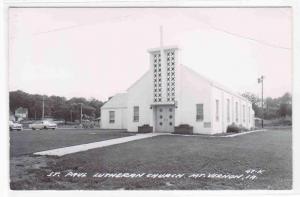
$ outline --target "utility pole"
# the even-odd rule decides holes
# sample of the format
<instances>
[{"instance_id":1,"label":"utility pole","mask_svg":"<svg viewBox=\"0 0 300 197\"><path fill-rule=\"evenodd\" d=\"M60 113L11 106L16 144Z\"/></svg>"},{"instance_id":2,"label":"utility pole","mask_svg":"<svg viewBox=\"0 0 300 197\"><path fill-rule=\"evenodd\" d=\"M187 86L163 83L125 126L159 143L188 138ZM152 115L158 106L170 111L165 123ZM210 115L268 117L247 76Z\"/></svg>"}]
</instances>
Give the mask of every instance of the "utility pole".
<instances>
[{"instance_id":1,"label":"utility pole","mask_svg":"<svg viewBox=\"0 0 300 197\"><path fill-rule=\"evenodd\" d=\"M43 95L42 106L42 121L44 118L44 97Z\"/></svg>"},{"instance_id":2,"label":"utility pole","mask_svg":"<svg viewBox=\"0 0 300 197\"><path fill-rule=\"evenodd\" d=\"M73 122L72 119L72 110L71 108L70 114L70 118L71 122Z\"/></svg>"},{"instance_id":3,"label":"utility pole","mask_svg":"<svg viewBox=\"0 0 300 197\"><path fill-rule=\"evenodd\" d=\"M80 103L81 108L80 113L80 124L82 124L82 103Z\"/></svg>"},{"instance_id":4,"label":"utility pole","mask_svg":"<svg viewBox=\"0 0 300 197\"><path fill-rule=\"evenodd\" d=\"M263 102L264 104L263 98L263 82L265 77L262 75L262 76L258 78L258 83L261 83L262 84L261 87L261 98L262 96L261 102L262 116L262 120L261 123L263 129L264 127L264 121L263 123L264 115L264 109Z\"/></svg>"}]
</instances>

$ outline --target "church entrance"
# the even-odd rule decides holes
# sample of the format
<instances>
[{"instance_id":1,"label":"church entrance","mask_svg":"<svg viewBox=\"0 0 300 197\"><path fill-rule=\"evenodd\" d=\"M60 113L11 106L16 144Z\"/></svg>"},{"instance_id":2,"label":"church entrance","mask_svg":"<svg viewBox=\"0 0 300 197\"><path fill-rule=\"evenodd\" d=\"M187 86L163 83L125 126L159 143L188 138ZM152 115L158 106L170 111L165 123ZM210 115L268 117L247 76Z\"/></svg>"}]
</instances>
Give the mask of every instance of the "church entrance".
<instances>
[{"instance_id":1,"label":"church entrance","mask_svg":"<svg viewBox=\"0 0 300 197\"><path fill-rule=\"evenodd\" d=\"M160 105L162 106L157 106L154 108L155 118L154 116L155 122L155 132L167 132L169 133L174 132L174 128L175 120L174 116L175 114L175 107L172 105Z\"/></svg>"}]
</instances>

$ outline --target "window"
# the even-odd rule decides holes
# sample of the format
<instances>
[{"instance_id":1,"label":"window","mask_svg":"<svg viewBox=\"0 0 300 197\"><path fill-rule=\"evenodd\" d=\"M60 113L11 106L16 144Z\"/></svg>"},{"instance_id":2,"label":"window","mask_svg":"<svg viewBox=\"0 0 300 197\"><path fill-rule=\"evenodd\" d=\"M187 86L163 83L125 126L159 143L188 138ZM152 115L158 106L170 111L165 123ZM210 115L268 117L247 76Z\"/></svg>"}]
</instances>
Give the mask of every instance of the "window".
<instances>
[{"instance_id":1,"label":"window","mask_svg":"<svg viewBox=\"0 0 300 197\"><path fill-rule=\"evenodd\" d=\"M232 105L231 110L231 117L232 117L231 121L234 122L234 109L235 111L234 106L234 101L232 96L231 101L231 107Z\"/></svg>"},{"instance_id":2,"label":"window","mask_svg":"<svg viewBox=\"0 0 300 197\"><path fill-rule=\"evenodd\" d=\"M115 121L115 111L109 111L109 123L114 123Z\"/></svg>"},{"instance_id":3,"label":"window","mask_svg":"<svg viewBox=\"0 0 300 197\"><path fill-rule=\"evenodd\" d=\"M230 101L231 100L227 99L227 122L230 122Z\"/></svg>"},{"instance_id":4,"label":"window","mask_svg":"<svg viewBox=\"0 0 300 197\"><path fill-rule=\"evenodd\" d=\"M196 121L203 121L204 116L203 111L203 104L196 104Z\"/></svg>"},{"instance_id":5,"label":"window","mask_svg":"<svg viewBox=\"0 0 300 197\"><path fill-rule=\"evenodd\" d=\"M250 111L250 107L248 107L248 120L250 124L250 116L251 118Z\"/></svg>"},{"instance_id":6,"label":"window","mask_svg":"<svg viewBox=\"0 0 300 197\"><path fill-rule=\"evenodd\" d=\"M133 119L134 122L138 122L139 120L139 106L134 106Z\"/></svg>"},{"instance_id":7,"label":"window","mask_svg":"<svg viewBox=\"0 0 300 197\"><path fill-rule=\"evenodd\" d=\"M238 102L236 102L236 122L238 122Z\"/></svg>"},{"instance_id":8,"label":"window","mask_svg":"<svg viewBox=\"0 0 300 197\"><path fill-rule=\"evenodd\" d=\"M245 122L245 105L243 105L243 122Z\"/></svg>"},{"instance_id":9,"label":"window","mask_svg":"<svg viewBox=\"0 0 300 197\"><path fill-rule=\"evenodd\" d=\"M216 121L219 121L219 100L216 100Z\"/></svg>"},{"instance_id":10,"label":"window","mask_svg":"<svg viewBox=\"0 0 300 197\"><path fill-rule=\"evenodd\" d=\"M211 128L211 122L204 122L204 128Z\"/></svg>"}]
</instances>

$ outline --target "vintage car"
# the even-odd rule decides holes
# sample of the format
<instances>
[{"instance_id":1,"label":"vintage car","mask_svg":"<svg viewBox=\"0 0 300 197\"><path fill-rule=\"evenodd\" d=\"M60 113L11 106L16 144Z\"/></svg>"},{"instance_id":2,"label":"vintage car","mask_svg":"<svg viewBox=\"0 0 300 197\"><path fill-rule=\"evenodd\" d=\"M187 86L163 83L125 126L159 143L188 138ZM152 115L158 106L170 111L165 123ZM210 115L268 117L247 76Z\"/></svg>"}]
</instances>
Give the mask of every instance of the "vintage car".
<instances>
[{"instance_id":1,"label":"vintage car","mask_svg":"<svg viewBox=\"0 0 300 197\"><path fill-rule=\"evenodd\" d=\"M40 120L42 121L37 121L29 125L29 128L33 129L31 130L42 129L53 129L53 130L57 128L57 124L51 121L47 120Z\"/></svg>"},{"instance_id":2,"label":"vintage car","mask_svg":"<svg viewBox=\"0 0 300 197\"><path fill-rule=\"evenodd\" d=\"M15 130L22 131L23 129L23 128L22 124L16 123L18 122L9 121L9 129L10 131Z\"/></svg>"}]
</instances>

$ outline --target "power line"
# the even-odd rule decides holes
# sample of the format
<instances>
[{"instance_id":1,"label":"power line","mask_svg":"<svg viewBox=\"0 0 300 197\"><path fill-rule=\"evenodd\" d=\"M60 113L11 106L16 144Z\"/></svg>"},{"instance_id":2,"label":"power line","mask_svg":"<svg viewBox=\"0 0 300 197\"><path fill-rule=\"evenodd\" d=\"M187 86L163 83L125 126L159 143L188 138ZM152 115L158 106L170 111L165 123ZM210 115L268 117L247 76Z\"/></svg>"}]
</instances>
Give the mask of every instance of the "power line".
<instances>
[{"instance_id":1,"label":"power line","mask_svg":"<svg viewBox=\"0 0 300 197\"><path fill-rule=\"evenodd\" d=\"M253 41L258 43L264 45L275 48L283 49L287 50L291 50L291 48L269 43L263 40L259 40L251 37L242 35L237 33L231 32L227 30L214 26L211 24L207 22L201 20L197 20L197 21L205 24L216 31L222 32L232 36L238 37L242 39L245 39ZM88 26L96 24L100 22L102 22L105 20L101 20L93 23L84 24L80 24L69 26L53 29L45 31L38 32L31 34L34 36L55 32L62 31L70 29L72 29L84 26ZM127 15L123 16L110 19L112 20L121 19L127 18L132 15ZM10 38L13 39L14 37Z\"/></svg>"},{"instance_id":2,"label":"power line","mask_svg":"<svg viewBox=\"0 0 300 197\"><path fill-rule=\"evenodd\" d=\"M258 43L264 45L275 48L283 49L287 50L291 50L291 48L278 45L269 43L265 41L256 39L251 37L246 36L231 32L221 28L214 26L211 24L207 22L201 21L200 22L205 24L209 26L211 28L217 31L221 32L237 37L244 39L250 40Z\"/></svg>"},{"instance_id":3,"label":"power line","mask_svg":"<svg viewBox=\"0 0 300 197\"><path fill-rule=\"evenodd\" d=\"M51 29L46 31L42 31L31 34L33 36L38 36L38 35L50 33L55 32L62 31L70 29L78 28L78 27L94 25L98 23L102 22L105 20L100 20L93 23L81 24L80 24L68 26L63 27L59 28ZM126 16L116 17L109 20L115 20L124 19L129 17L132 15L124 15ZM9 39L13 39L16 37L12 37Z\"/></svg>"}]
</instances>

